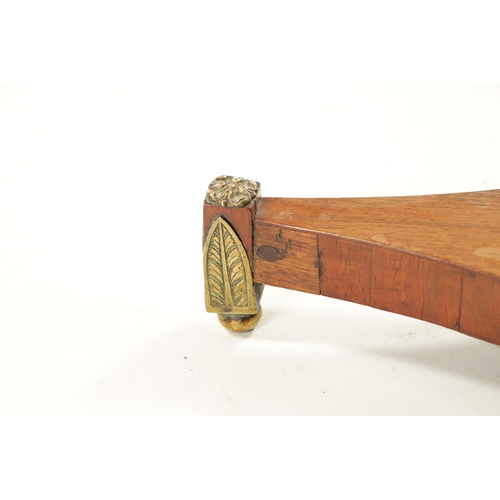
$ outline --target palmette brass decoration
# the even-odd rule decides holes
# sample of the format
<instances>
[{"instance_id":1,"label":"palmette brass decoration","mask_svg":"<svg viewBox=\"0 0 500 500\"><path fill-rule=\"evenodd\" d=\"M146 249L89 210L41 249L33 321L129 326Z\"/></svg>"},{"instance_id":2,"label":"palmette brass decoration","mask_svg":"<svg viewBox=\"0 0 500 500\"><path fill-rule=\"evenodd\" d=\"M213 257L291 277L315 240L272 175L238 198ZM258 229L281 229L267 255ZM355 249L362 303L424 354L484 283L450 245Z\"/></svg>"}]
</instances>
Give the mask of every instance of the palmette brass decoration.
<instances>
[{"instance_id":1,"label":"palmette brass decoration","mask_svg":"<svg viewBox=\"0 0 500 500\"><path fill-rule=\"evenodd\" d=\"M222 217L218 217L213 223L206 239L204 250L205 298L207 311L226 314L247 315L252 315L258 312L250 264L244 247L235 231L231 227Z\"/></svg>"},{"instance_id":2,"label":"palmette brass decoration","mask_svg":"<svg viewBox=\"0 0 500 500\"><path fill-rule=\"evenodd\" d=\"M232 176L223 175L218 177L209 185L206 196L205 201L210 204L215 205L233 207L244 207L250 205L257 195L258 191L258 184L254 181Z\"/></svg>"}]
</instances>

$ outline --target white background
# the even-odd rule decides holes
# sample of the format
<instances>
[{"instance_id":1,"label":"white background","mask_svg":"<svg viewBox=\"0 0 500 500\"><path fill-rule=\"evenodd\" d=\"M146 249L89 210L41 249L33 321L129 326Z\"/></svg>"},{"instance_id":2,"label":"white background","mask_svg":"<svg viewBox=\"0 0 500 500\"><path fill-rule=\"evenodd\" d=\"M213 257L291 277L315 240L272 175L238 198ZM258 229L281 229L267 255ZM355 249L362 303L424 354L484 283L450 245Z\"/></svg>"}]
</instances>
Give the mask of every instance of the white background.
<instances>
[{"instance_id":1,"label":"white background","mask_svg":"<svg viewBox=\"0 0 500 500\"><path fill-rule=\"evenodd\" d=\"M350 83L492 83L500 81L498 14L495 2L329 2L98 2L5 2L0 17L0 81L96 83L97 87L2 87L0 93L0 344L0 412L7 415L154 414L498 414L497 347L429 325L347 303L266 287L263 303L266 317L251 336L231 336L203 308L201 272L201 202L207 183L219 173L243 175L261 181L264 196L358 196L414 194L498 188L498 87L352 87ZM382 494L388 498L459 497L496 498L496 419L348 419L3 418L0 453L4 498L165 498L167 491L176 498L221 497L362 498Z\"/></svg>"}]
</instances>

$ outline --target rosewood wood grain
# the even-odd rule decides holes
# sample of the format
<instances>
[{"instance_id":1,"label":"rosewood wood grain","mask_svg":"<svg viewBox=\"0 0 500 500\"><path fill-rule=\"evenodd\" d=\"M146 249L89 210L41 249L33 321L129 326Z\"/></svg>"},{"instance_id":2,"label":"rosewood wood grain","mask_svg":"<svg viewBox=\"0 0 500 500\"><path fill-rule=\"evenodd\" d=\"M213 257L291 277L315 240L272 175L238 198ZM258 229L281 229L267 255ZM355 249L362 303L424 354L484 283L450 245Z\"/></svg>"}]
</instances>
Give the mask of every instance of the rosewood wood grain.
<instances>
[{"instance_id":1,"label":"rosewood wood grain","mask_svg":"<svg viewBox=\"0 0 500 500\"><path fill-rule=\"evenodd\" d=\"M480 192L424 196L377 198L317 199L264 198L253 220L253 269L256 282L324 295L354 302L428 321L500 345L500 190Z\"/></svg>"},{"instance_id":2,"label":"rosewood wood grain","mask_svg":"<svg viewBox=\"0 0 500 500\"><path fill-rule=\"evenodd\" d=\"M319 265L317 236L312 233L275 225L255 222L254 241L255 254L254 265L254 280L258 283L266 284L316 294L320 293L318 274Z\"/></svg>"}]
</instances>

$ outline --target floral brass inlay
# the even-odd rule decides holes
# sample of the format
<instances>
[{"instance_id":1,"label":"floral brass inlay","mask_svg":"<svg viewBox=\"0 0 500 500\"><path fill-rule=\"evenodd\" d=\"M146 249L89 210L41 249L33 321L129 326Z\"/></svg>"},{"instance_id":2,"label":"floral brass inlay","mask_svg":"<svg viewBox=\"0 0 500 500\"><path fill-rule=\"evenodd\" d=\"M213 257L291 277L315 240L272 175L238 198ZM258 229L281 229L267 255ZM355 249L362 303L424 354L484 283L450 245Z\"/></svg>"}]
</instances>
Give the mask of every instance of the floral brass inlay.
<instances>
[{"instance_id":1,"label":"floral brass inlay","mask_svg":"<svg viewBox=\"0 0 500 500\"><path fill-rule=\"evenodd\" d=\"M209 185L206 196L205 201L210 204L223 206L236 207L244 207L249 205L256 198L258 190L258 184L254 181L232 176L223 175L218 177Z\"/></svg>"}]
</instances>

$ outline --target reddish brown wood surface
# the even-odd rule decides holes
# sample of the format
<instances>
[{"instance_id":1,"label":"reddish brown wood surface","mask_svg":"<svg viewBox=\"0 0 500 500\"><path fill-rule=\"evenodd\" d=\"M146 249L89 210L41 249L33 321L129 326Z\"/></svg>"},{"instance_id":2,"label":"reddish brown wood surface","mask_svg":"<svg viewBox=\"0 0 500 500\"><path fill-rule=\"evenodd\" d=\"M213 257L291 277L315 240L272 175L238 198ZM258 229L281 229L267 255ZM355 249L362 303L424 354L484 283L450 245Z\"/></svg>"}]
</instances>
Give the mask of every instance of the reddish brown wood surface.
<instances>
[{"instance_id":1,"label":"reddish brown wood surface","mask_svg":"<svg viewBox=\"0 0 500 500\"><path fill-rule=\"evenodd\" d=\"M320 293L318 274L318 252L316 235L302 231L265 224L255 224L254 241L255 254L254 265L254 278L256 282L301 291L318 294Z\"/></svg>"},{"instance_id":2,"label":"reddish brown wood surface","mask_svg":"<svg viewBox=\"0 0 500 500\"><path fill-rule=\"evenodd\" d=\"M500 345L500 190L482 192L424 196L383 198L315 199L264 198L254 221L254 277L257 282L339 298L435 323Z\"/></svg>"},{"instance_id":3,"label":"reddish brown wood surface","mask_svg":"<svg viewBox=\"0 0 500 500\"><path fill-rule=\"evenodd\" d=\"M205 202L203 208L203 245L213 222L217 217L222 216L228 221L238 234L247 252L251 264L253 257L253 219L257 210L261 203L260 188L258 194L255 200L247 207L242 208L224 207L216 205L212 205Z\"/></svg>"}]
</instances>

